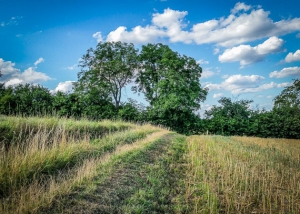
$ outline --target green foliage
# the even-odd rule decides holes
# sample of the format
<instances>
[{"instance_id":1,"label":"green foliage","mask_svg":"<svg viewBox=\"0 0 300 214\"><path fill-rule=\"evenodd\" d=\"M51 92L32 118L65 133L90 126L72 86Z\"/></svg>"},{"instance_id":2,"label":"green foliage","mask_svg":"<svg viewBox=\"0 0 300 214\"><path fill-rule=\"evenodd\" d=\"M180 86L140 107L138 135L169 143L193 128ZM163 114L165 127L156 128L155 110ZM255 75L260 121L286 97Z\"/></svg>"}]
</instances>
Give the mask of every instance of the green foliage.
<instances>
[{"instance_id":1,"label":"green foliage","mask_svg":"<svg viewBox=\"0 0 300 214\"><path fill-rule=\"evenodd\" d=\"M133 100L134 99L129 99L129 102L121 104L118 110L118 118L126 121L139 122L144 122L148 121L147 117L147 113L146 108L142 103L138 104L137 101Z\"/></svg>"},{"instance_id":2,"label":"green foliage","mask_svg":"<svg viewBox=\"0 0 300 214\"><path fill-rule=\"evenodd\" d=\"M249 122L249 118L252 111L249 109L250 105L253 101L251 100L247 100L233 101L229 98L223 97L218 101L221 106L213 106L209 111L205 111L205 115L208 120L208 125L207 127L209 131L216 134L229 135L240 135L247 134L248 130Z\"/></svg>"},{"instance_id":3,"label":"green foliage","mask_svg":"<svg viewBox=\"0 0 300 214\"><path fill-rule=\"evenodd\" d=\"M105 101L109 97L113 98L116 108L118 108L120 104L121 100L122 90L127 84L131 82L134 74L134 70L138 67L137 55L137 51L134 47L133 44L129 44L120 42L107 42L103 43L98 43L96 49L88 49L87 54L82 57L81 68L82 66L82 71L78 73L78 83L74 85L77 91L84 92L90 90L96 90L99 92L99 96L102 96Z\"/></svg>"},{"instance_id":4,"label":"green foliage","mask_svg":"<svg viewBox=\"0 0 300 214\"><path fill-rule=\"evenodd\" d=\"M206 119L205 120L205 127L210 133L224 135L243 135L263 137L284 138L291 138L300 139L300 112L298 96L299 96L299 81L295 81L293 86L290 86L284 89L282 93L276 97L274 107L271 111L259 110L254 111L249 108L249 104L253 101L247 100L243 100L232 102L230 98L226 98L224 97L219 100L220 106L213 106L210 110L205 112Z\"/></svg>"},{"instance_id":5,"label":"green foliage","mask_svg":"<svg viewBox=\"0 0 300 214\"><path fill-rule=\"evenodd\" d=\"M12 113L16 110L13 109L16 109L16 103L14 102L13 89L14 88L10 87L5 88L4 84L0 84L0 114L5 114L7 115Z\"/></svg>"},{"instance_id":6,"label":"green foliage","mask_svg":"<svg viewBox=\"0 0 300 214\"><path fill-rule=\"evenodd\" d=\"M151 121L156 124L160 124L169 127L181 133L189 134L188 130L194 116L194 112L200 108L200 102L202 102L206 99L207 91L202 88L199 80L201 76L202 70L193 58L179 55L178 53L171 50L168 46L160 44L148 44L147 46L143 46L139 58L141 65L136 80L137 85L132 88L134 92L143 92L150 105L148 113Z\"/></svg>"},{"instance_id":7,"label":"green foliage","mask_svg":"<svg viewBox=\"0 0 300 214\"><path fill-rule=\"evenodd\" d=\"M300 80L296 79L291 86L286 87L279 95L275 97L274 101L274 105L273 112L274 116L277 120L276 125L278 132L279 137L294 138L300 138L300 84Z\"/></svg>"},{"instance_id":8,"label":"green foliage","mask_svg":"<svg viewBox=\"0 0 300 214\"><path fill-rule=\"evenodd\" d=\"M49 90L39 85L32 85L28 84L22 85L20 84L14 88L10 87L5 88L3 85L0 89L0 114L12 114L33 115L46 114L52 111L52 97Z\"/></svg>"},{"instance_id":9,"label":"green foliage","mask_svg":"<svg viewBox=\"0 0 300 214\"><path fill-rule=\"evenodd\" d=\"M281 95L276 96L274 100L274 107L275 109L284 108L300 108L300 80L298 79L296 79L291 86L285 87L285 89L279 94Z\"/></svg>"}]
</instances>

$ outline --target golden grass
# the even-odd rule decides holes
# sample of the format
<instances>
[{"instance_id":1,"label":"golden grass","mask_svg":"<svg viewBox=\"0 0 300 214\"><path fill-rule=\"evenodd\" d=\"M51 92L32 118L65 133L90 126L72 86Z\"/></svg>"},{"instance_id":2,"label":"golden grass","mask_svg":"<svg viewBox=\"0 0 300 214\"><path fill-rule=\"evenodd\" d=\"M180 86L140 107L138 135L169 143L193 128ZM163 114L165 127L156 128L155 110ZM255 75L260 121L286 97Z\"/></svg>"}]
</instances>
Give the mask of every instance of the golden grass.
<instances>
[{"instance_id":1,"label":"golden grass","mask_svg":"<svg viewBox=\"0 0 300 214\"><path fill-rule=\"evenodd\" d=\"M300 140L294 139L288 139L268 138L248 137L242 137L236 136L231 138L236 141L238 141L246 145L257 145L263 148L271 148L276 149L293 159L300 161Z\"/></svg>"},{"instance_id":2,"label":"golden grass","mask_svg":"<svg viewBox=\"0 0 300 214\"><path fill-rule=\"evenodd\" d=\"M137 125L121 121L111 121L107 120L97 121L90 121L85 119L79 120L51 117L20 117L6 116L0 115L0 153L2 147L8 148L11 144L24 144L24 139L31 139L34 135L42 140L47 141L48 144L50 144L53 137L53 132L61 132L60 134L65 136L67 142L69 140L68 137L80 138L84 135L89 134L90 137L94 138L98 138L104 136L105 134L132 128L138 127ZM45 137L37 135L35 134L44 132Z\"/></svg>"},{"instance_id":3,"label":"golden grass","mask_svg":"<svg viewBox=\"0 0 300 214\"><path fill-rule=\"evenodd\" d=\"M186 180L186 199L193 207L194 213L300 213L300 161L299 156L300 140L267 139L240 137L202 136L193 136L188 138L188 150L187 159L189 163L189 168Z\"/></svg>"},{"instance_id":4,"label":"golden grass","mask_svg":"<svg viewBox=\"0 0 300 214\"><path fill-rule=\"evenodd\" d=\"M52 130L51 139L51 144L46 143L49 135L46 129L41 129L36 133L28 138L10 147L8 151L2 150L0 160L0 180L2 187L2 197L0 197L0 213L34 213L41 207L46 207L52 202L54 198L69 193L74 186L78 185L82 182L90 179L98 173L96 169L101 165L108 163L111 157L122 154L134 149L139 149L168 132L157 127L148 125L138 126L132 125L133 129L126 131L109 134L105 137L96 141L91 144L88 133L79 138L70 136L65 136L63 131L59 129ZM149 135L143 140L133 143L136 139L141 138L150 133L154 133ZM104 153L105 151L109 152L115 150L115 153ZM76 165L70 169L71 162ZM130 143L130 145L122 145L125 143Z\"/></svg>"},{"instance_id":5,"label":"golden grass","mask_svg":"<svg viewBox=\"0 0 300 214\"><path fill-rule=\"evenodd\" d=\"M0 195L6 195L18 190L21 185L31 182L32 178L37 178L42 174L52 174L56 171L64 168L67 166L71 166L88 156L93 155L100 155L106 151L112 151L117 144L128 143L160 129L149 125L145 125L134 129L117 133L110 134L103 138L98 140L92 144L90 143L88 134L83 135L81 139L69 136L67 141L64 133L59 130L55 130L50 139L48 138L49 134L45 129L36 133L36 134L20 143L10 147L8 151L2 151L0 158L0 186L1 188ZM52 142L49 146L46 140L51 140Z\"/></svg>"}]
</instances>

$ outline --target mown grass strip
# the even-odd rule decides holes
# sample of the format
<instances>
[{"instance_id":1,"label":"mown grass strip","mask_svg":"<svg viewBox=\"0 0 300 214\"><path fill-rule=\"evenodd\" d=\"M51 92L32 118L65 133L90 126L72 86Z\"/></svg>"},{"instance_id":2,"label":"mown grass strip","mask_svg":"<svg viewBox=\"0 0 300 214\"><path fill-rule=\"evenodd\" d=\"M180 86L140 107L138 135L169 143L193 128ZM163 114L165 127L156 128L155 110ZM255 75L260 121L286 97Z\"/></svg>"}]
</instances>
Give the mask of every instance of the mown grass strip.
<instances>
[{"instance_id":1,"label":"mown grass strip","mask_svg":"<svg viewBox=\"0 0 300 214\"><path fill-rule=\"evenodd\" d=\"M37 142L32 141L32 145L28 147L25 151L17 147L13 148L3 156L0 159L0 198L11 194L22 186L27 185L42 176L48 176L57 174L61 170L72 167L81 162L88 157L98 157L107 152L113 151L117 145L130 144L137 140L145 137L149 134L158 131L159 129L150 125L146 125L138 128L108 135L102 139L92 141L92 144L87 140L79 142L61 142L57 142L51 146L42 146Z\"/></svg>"},{"instance_id":2,"label":"mown grass strip","mask_svg":"<svg viewBox=\"0 0 300 214\"><path fill-rule=\"evenodd\" d=\"M120 205L127 196L135 191L136 185L139 185L139 180L142 179L139 166L145 162L150 163L156 156L165 151L166 145L170 143L168 139L170 138L167 131L150 134L146 139L132 145L125 145L118 148L108 163L100 165L97 170L98 174L94 179L84 182L84 184L74 190L70 195L59 197L54 205L51 209L51 213L63 212L64 213L118 213L120 210ZM138 181L136 178L137 174Z\"/></svg>"},{"instance_id":3,"label":"mown grass strip","mask_svg":"<svg viewBox=\"0 0 300 214\"><path fill-rule=\"evenodd\" d=\"M185 202L184 194L185 192L183 179L185 174L186 167L183 157L186 151L186 144L185 137L177 134L172 136L170 144L166 150L161 152L161 154L150 164L146 164L146 162L139 166L139 174L145 179L138 179L138 175L135 176L135 179L139 180L140 184L139 188L135 188L135 192L123 202L120 213L187 213L189 212L187 204Z\"/></svg>"},{"instance_id":4,"label":"mown grass strip","mask_svg":"<svg viewBox=\"0 0 300 214\"><path fill-rule=\"evenodd\" d=\"M60 175L35 182L28 186L20 189L20 191L16 192L12 196L1 201L0 213L36 213L45 212L43 210L48 210L53 201L59 202L63 200L65 196L73 191L75 187L90 183L93 177L97 176L98 180L105 179L109 172L113 171L118 163L123 160L118 157L123 155L124 159L129 151L137 151L154 142L161 137L168 133L167 129L162 131L148 135L145 139L136 142L129 145L121 145L117 146L115 152L112 154L107 154L99 158L94 158L86 159L82 164Z\"/></svg>"}]
</instances>

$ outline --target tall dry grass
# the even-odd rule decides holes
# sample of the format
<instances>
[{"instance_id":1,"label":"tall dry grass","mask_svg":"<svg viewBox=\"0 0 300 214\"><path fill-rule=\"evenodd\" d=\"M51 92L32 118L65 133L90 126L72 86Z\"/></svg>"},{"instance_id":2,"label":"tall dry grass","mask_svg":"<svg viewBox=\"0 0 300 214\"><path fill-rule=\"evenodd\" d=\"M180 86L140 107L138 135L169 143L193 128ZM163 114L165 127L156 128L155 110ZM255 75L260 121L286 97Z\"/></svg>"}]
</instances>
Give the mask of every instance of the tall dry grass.
<instances>
[{"instance_id":1,"label":"tall dry grass","mask_svg":"<svg viewBox=\"0 0 300 214\"><path fill-rule=\"evenodd\" d=\"M140 140L130 145L126 144L117 146L115 152L106 154L105 156L86 158L82 163L78 164L73 168L66 171L56 176L51 176L47 178L36 180L29 185L21 187L19 190L3 200L1 200L0 213L6 214L13 213L35 213L39 212L41 208L45 210L50 207L53 200L59 201L59 198L63 197L71 192L73 188L78 186L85 182L89 182L93 177L105 172L106 173L113 170L116 157L123 155L130 151L141 149L150 143L156 140L169 132L166 129L149 135L144 139Z\"/></svg>"},{"instance_id":2,"label":"tall dry grass","mask_svg":"<svg viewBox=\"0 0 300 214\"><path fill-rule=\"evenodd\" d=\"M121 130L125 127L132 127L128 130L108 133L105 137L91 140L90 132L72 133L70 128L66 131L66 125L57 125L49 129L48 124L42 123L37 125L38 129L26 135L28 137L21 139L20 137L16 138L11 143L7 150L3 145L0 151L0 213L23 213L34 212L41 206L46 206L58 195L68 192L73 186L94 175L96 166L105 160L105 154L121 148L125 144L131 144L138 140L146 137L147 135L162 129L148 125L138 126L119 122L120 124L107 121L101 122L101 127L108 126L108 131L111 127L122 127L118 129ZM75 130L80 126L77 122L71 121L77 124ZM70 121L68 121L68 127L71 127ZM85 124L88 130L88 123ZM91 122L91 126L96 125ZM62 124L62 122L57 123Z\"/></svg>"},{"instance_id":3,"label":"tall dry grass","mask_svg":"<svg viewBox=\"0 0 300 214\"><path fill-rule=\"evenodd\" d=\"M193 207L194 213L296 213L300 213L300 173L299 169L300 165L299 152L300 144L300 140L263 139L259 138L235 137L207 136L193 136L188 139L188 150L187 159L189 163L189 168L186 181L186 199Z\"/></svg>"},{"instance_id":4,"label":"tall dry grass","mask_svg":"<svg viewBox=\"0 0 300 214\"><path fill-rule=\"evenodd\" d=\"M6 116L0 115L0 147L6 146L4 147L8 148L11 144L15 144L22 143L26 139L31 137L37 133L43 131L50 136L46 139L50 144L53 135L53 131L57 131L64 132L65 137L73 136L71 137L79 138L83 135L89 134L89 137L94 138L98 138L103 136L108 133L132 128L137 127L137 125L121 121L111 121L107 120L99 121L90 121L85 119L79 120L62 118L52 117L28 117Z\"/></svg>"}]
</instances>

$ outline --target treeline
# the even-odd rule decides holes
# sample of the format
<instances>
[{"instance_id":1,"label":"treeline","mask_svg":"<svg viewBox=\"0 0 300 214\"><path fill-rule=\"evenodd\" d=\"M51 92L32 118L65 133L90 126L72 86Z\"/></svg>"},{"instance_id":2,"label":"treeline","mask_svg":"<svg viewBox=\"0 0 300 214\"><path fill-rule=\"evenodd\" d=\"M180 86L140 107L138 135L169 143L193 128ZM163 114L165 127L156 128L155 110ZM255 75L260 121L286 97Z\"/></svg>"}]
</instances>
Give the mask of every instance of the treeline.
<instances>
[{"instance_id":1,"label":"treeline","mask_svg":"<svg viewBox=\"0 0 300 214\"><path fill-rule=\"evenodd\" d=\"M165 45L159 44L150 44L143 46L140 52L131 44L119 42L108 42L106 43L99 43L95 49L89 49L80 62L81 70L78 74L78 81L74 83L72 92L66 93L61 92L51 93L48 89L38 85L19 85L15 87L5 87L4 83L0 84L0 114L29 116L34 115L53 115L62 117L87 118L92 120L111 119L120 119L135 122L149 122L156 125L161 125L183 134L200 134L205 133L227 135L243 135L265 137L300 138L300 80L295 80L292 86L287 87L274 100L274 108L270 111L250 109L251 100L243 100L233 101L229 98L223 97L219 100L219 104L206 111L202 119L197 113L200 108L200 103L204 102L208 93L208 89L201 87L200 80L202 69L193 58L178 54ZM132 85L132 91L143 94L149 105L146 106L132 99L127 102L122 102L122 90L130 84Z\"/></svg>"},{"instance_id":2,"label":"treeline","mask_svg":"<svg viewBox=\"0 0 300 214\"><path fill-rule=\"evenodd\" d=\"M249 107L253 100L245 100L233 101L229 98L223 97L218 101L220 105L214 106L209 110L205 112L205 118L203 121L205 127L210 133L230 136L233 135L242 135L262 137L289 138L300 139L300 80L294 80L293 85L285 88L274 100L274 105L273 109L269 111L256 109L255 111Z\"/></svg>"}]
</instances>

